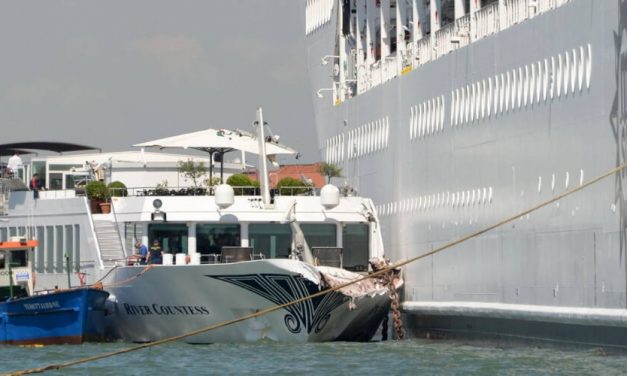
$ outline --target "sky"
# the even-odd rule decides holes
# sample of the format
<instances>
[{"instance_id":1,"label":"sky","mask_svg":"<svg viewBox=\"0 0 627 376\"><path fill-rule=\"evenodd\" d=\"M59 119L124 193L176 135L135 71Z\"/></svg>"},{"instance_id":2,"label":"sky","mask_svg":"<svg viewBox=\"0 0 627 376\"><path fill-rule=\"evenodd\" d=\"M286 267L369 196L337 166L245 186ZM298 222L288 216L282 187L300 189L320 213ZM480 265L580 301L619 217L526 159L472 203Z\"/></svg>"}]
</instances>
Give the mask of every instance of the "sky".
<instances>
[{"instance_id":1,"label":"sky","mask_svg":"<svg viewBox=\"0 0 627 376\"><path fill-rule=\"evenodd\" d=\"M252 131L256 108L262 105L265 120L284 143L301 152L300 162L320 161L314 126L312 97L306 69L304 35L304 0L172 0L46 1L2 1L0 8L0 143L32 141L55 141L81 143L111 151L134 150L131 145L153 139L209 128L243 129ZM299 162L290 158L289 163Z\"/></svg>"}]
</instances>

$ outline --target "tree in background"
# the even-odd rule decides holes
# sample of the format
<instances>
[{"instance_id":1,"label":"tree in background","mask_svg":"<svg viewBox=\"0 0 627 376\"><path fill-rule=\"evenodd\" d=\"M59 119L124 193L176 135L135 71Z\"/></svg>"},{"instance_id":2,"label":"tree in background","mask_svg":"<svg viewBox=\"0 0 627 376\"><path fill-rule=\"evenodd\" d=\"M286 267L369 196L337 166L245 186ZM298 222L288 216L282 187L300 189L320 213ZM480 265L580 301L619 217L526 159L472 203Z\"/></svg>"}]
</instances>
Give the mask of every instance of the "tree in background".
<instances>
[{"instance_id":1,"label":"tree in background","mask_svg":"<svg viewBox=\"0 0 627 376\"><path fill-rule=\"evenodd\" d=\"M342 169L335 165L330 163L328 163L324 162L320 164L318 171L323 175L327 177L327 183L331 183L330 182L333 177L341 177L342 175Z\"/></svg>"},{"instance_id":2,"label":"tree in background","mask_svg":"<svg viewBox=\"0 0 627 376\"><path fill-rule=\"evenodd\" d=\"M178 170L186 179L190 179L192 181L195 188L198 188L201 183L203 182L202 178L207 172L206 168L202 162L194 162L191 158L186 161L179 161L179 166Z\"/></svg>"}]
</instances>

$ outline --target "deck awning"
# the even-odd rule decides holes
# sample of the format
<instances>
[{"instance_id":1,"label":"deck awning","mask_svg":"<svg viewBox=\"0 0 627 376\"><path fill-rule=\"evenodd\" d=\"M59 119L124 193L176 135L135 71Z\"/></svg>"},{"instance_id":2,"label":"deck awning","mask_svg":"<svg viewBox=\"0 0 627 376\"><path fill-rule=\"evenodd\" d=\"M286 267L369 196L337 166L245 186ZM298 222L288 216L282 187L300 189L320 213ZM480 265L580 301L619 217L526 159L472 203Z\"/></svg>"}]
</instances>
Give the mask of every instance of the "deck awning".
<instances>
[{"instance_id":1,"label":"deck awning","mask_svg":"<svg viewBox=\"0 0 627 376\"><path fill-rule=\"evenodd\" d=\"M0 155L25 154L33 153L28 150L39 150L52 151L58 153L88 150L101 150L101 149L85 145L61 142L40 142L18 142L14 143L0 144Z\"/></svg>"},{"instance_id":2,"label":"deck awning","mask_svg":"<svg viewBox=\"0 0 627 376\"><path fill-rule=\"evenodd\" d=\"M223 153L235 150L258 154L259 150L257 137L249 133L237 130L213 129L210 128L205 130L168 137L132 145L138 147L176 148L193 149L203 151L210 153ZM266 144L266 155L289 154L297 154L295 150L273 141L268 141Z\"/></svg>"}]
</instances>

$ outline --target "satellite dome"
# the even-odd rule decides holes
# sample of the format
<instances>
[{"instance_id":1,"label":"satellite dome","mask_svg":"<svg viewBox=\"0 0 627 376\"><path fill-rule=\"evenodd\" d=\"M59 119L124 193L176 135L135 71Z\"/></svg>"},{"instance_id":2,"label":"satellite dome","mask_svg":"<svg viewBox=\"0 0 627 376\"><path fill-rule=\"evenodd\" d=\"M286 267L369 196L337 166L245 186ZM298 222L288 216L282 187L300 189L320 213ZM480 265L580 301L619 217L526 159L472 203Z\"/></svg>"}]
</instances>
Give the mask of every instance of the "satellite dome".
<instances>
[{"instance_id":1,"label":"satellite dome","mask_svg":"<svg viewBox=\"0 0 627 376\"><path fill-rule=\"evenodd\" d=\"M325 207L326 209L330 209L338 205L340 198L340 194L339 190L335 185L328 184L321 188L320 197L321 205Z\"/></svg>"},{"instance_id":2,"label":"satellite dome","mask_svg":"<svg viewBox=\"0 0 627 376\"><path fill-rule=\"evenodd\" d=\"M215 199L216 205L222 209L226 208L232 205L234 201L234 190L230 185L226 184L219 184L215 189Z\"/></svg>"}]
</instances>

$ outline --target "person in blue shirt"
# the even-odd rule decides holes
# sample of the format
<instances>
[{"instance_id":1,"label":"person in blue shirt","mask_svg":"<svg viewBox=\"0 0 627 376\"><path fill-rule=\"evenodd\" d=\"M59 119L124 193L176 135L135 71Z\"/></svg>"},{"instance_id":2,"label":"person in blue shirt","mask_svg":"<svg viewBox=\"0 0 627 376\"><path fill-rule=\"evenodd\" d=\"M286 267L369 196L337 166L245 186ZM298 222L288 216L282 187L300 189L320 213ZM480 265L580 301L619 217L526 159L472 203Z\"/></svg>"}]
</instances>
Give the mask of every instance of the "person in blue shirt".
<instances>
[{"instance_id":1,"label":"person in blue shirt","mask_svg":"<svg viewBox=\"0 0 627 376\"><path fill-rule=\"evenodd\" d=\"M139 255L139 261L141 265L145 265L148 252L148 250L147 246L143 244L139 241L138 240L135 244L136 252L137 255Z\"/></svg>"}]
</instances>

